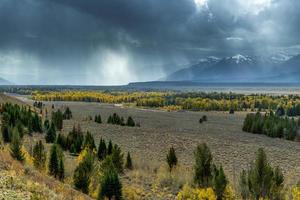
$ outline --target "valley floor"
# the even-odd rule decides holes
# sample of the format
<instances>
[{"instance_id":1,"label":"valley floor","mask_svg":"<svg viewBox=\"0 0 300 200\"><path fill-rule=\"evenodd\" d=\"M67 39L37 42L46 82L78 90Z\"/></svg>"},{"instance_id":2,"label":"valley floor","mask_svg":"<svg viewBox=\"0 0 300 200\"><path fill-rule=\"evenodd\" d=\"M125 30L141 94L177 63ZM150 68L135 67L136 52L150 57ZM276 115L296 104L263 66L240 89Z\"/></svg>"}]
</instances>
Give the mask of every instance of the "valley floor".
<instances>
[{"instance_id":1,"label":"valley floor","mask_svg":"<svg viewBox=\"0 0 300 200\"><path fill-rule=\"evenodd\" d=\"M162 167L165 163L167 151L172 146L175 148L180 166L180 171L182 178L189 180L192 173L193 161L193 151L199 143L206 142L212 151L214 160L217 163L222 164L233 188L237 191L238 185L238 180L241 170L248 168L250 161L254 159L256 150L262 146L266 151L269 159L274 166L278 166L282 168L284 173L286 186L291 186L296 184L300 179L300 144L297 142L288 141L281 139L270 138L262 135L258 135L242 132L242 125L246 112L237 112L231 115L226 112L171 112L147 110L134 108L125 108L118 106L106 104L75 102L44 102L50 114L52 104L57 108L70 107L73 113L73 119L64 121L64 127L62 132L66 134L72 129L73 125L79 123L84 131L88 130L94 135L97 146L101 137L107 140L111 139L115 143L121 146L122 150L126 153L128 151L131 153L136 170L127 173L121 178L129 191L131 187L140 188L141 199L174 199L178 188L170 189L164 188L161 175ZM125 127L107 124L106 121L109 115L115 112L126 118L131 115L135 121L140 123L141 127ZM67 155L67 162L66 166L69 166L66 175L70 176L77 165L74 165L75 159ZM90 115L93 119L96 114L100 114L104 123L98 124L88 119ZM201 124L197 121L205 114L209 120ZM18 97L21 100L32 105L32 101L26 98ZM44 137L36 136L35 140ZM32 140L28 138L27 144Z\"/></svg>"}]
</instances>

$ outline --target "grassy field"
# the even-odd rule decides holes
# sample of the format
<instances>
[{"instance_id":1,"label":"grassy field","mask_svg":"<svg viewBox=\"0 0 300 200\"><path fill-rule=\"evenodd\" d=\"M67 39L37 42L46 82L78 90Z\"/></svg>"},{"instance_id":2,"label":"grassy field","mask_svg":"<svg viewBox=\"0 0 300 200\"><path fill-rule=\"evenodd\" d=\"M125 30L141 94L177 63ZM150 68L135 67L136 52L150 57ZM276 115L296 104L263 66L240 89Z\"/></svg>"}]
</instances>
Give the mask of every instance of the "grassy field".
<instances>
[{"instance_id":1,"label":"grassy field","mask_svg":"<svg viewBox=\"0 0 300 200\"><path fill-rule=\"evenodd\" d=\"M233 188L237 189L238 185L238 178L241 170L247 168L250 163L254 158L256 150L261 147L265 148L269 159L274 166L278 166L282 168L285 176L285 184L288 186L295 185L300 179L300 143L258 135L242 132L242 125L246 112L236 112L233 116L225 112L168 112L156 110L146 110L134 108L125 108L119 105L114 105L94 103L72 102L45 102L48 112L52 111L50 106L54 103L55 109L62 108L69 106L73 113L73 119L64 121L64 127L62 132L66 134L72 129L73 125L79 123L84 131L89 130L94 136L98 145L100 138L110 139L115 143L119 144L125 153L128 151L131 153L135 167L133 171L126 173L122 178L127 191L133 188L140 191L134 191L143 199L174 199L175 195L178 191L180 184L191 180L193 163L193 152L197 144L206 142L210 148L213 154L215 163L222 164ZM172 187L167 188L169 179L165 174L164 168L167 150L172 146L175 148L178 156L180 167L177 169L178 175L175 175L176 183L171 183ZM126 127L111 125L106 123L107 117L115 112L126 118L131 115L135 121L140 123L142 127ZM70 176L76 165L75 158L66 154L66 160L67 176ZM93 119L95 114L100 114L104 123L98 124L89 120L90 115ZM208 121L201 124L198 121L203 115L207 115ZM32 101L22 97L22 100L29 104L33 103ZM27 138L27 144L31 143L33 138ZM35 136L35 141L38 138L44 138L41 136Z\"/></svg>"}]
</instances>

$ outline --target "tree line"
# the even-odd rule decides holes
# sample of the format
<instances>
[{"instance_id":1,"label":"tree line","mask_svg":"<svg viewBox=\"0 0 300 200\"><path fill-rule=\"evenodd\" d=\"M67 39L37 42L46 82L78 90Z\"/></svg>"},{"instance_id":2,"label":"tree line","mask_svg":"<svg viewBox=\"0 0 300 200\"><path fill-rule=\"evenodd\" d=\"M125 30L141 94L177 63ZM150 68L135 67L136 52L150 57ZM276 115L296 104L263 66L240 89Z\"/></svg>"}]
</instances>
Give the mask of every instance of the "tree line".
<instances>
[{"instance_id":1,"label":"tree line","mask_svg":"<svg viewBox=\"0 0 300 200\"><path fill-rule=\"evenodd\" d=\"M255 115L254 113L247 114L243 124L243 131L258 134L263 134L268 136L271 137L283 138L289 140L294 140L297 134L297 131L300 121L295 121L293 118L283 117L276 115L271 111L271 112L263 114L259 112L258 111Z\"/></svg>"},{"instance_id":2,"label":"tree line","mask_svg":"<svg viewBox=\"0 0 300 200\"><path fill-rule=\"evenodd\" d=\"M209 93L201 92L126 92L104 91L73 91L63 91L59 92L55 91L41 92L34 92L32 98L36 100L53 101L79 101L92 102L115 103L130 103L141 107L160 108L168 110L179 110L181 109L199 111L229 111L232 113L235 111L242 111L246 110L259 111L270 110L277 111L278 109L283 110L284 115L293 116L300 115L300 97L297 95L282 95L274 96L270 95L254 94L249 95L230 93L221 93L213 92Z\"/></svg>"}]
</instances>

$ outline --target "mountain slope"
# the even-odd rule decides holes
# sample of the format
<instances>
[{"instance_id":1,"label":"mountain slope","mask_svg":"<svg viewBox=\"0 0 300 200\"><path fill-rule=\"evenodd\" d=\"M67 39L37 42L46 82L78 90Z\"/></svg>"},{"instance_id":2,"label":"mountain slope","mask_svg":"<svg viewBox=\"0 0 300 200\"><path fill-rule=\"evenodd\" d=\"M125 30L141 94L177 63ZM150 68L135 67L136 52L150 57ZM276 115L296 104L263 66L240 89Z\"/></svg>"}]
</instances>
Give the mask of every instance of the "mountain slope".
<instances>
[{"instance_id":1,"label":"mountain slope","mask_svg":"<svg viewBox=\"0 0 300 200\"><path fill-rule=\"evenodd\" d=\"M238 55L217 60L214 62L205 63L201 63L192 66L188 68L182 69L178 71L171 74L164 79L167 81L191 81L214 82L247 82L266 81L266 82L278 80L285 81L289 82L291 79L294 83L294 79L298 79L300 72L300 55L293 57L287 61L277 62L273 62L267 59L262 59L264 58L246 56L238 54Z\"/></svg>"}]
</instances>

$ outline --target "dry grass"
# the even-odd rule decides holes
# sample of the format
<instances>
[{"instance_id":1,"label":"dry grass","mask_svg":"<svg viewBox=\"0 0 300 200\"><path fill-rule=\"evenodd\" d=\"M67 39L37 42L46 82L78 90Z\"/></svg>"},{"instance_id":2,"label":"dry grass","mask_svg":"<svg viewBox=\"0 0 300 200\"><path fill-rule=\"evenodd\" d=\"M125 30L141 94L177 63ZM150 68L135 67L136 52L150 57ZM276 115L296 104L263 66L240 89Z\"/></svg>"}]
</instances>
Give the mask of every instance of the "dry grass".
<instances>
[{"instance_id":1,"label":"dry grass","mask_svg":"<svg viewBox=\"0 0 300 200\"><path fill-rule=\"evenodd\" d=\"M73 113L74 119L68 121L64 121L64 127L63 132L66 133L71 130L73 125L79 123L84 131L88 130L92 132L95 137L97 145L101 137L107 140L111 139L115 143L119 144L125 152L130 151L135 166L135 170L128 172L122 177L124 184L127 188L128 193L136 193L143 197L140 199L174 199L174 194L183 181L178 179L179 184L166 181L170 178L165 172L161 172L161 168L165 163L165 157L169 148L173 145L176 151L182 171L186 172L187 176L191 176L193 165L193 152L198 143L206 142L210 148L213 154L215 162L223 165L225 171L234 189L237 190L237 182L240 171L244 168L248 167L250 161L254 159L255 153L259 147L265 148L270 161L274 166L278 166L282 168L285 176L285 184L288 186L295 185L300 179L299 169L300 163L300 144L295 142L242 132L241 128L246 112L236 112L233 116L223 112L175 112L155 111L132 108L124 108L112 105L95 103L67 102L46 102L47 108L50 113L51 105L54 104L56 108L70 107ZM114 112L125 117L132 116L135 120L141 124L141 127L123 127L106 124L107 117ZM74 158L66 155L68 169L67 174L71 175L74 168ZM91 121L87 120L88 116L94 117L95 114L101 114L103 124L98 124ZM207 115L208 121L201 124L197 122L202 115ZM164 189L163 182L167 182L168 187ZM131 195L133 200L135 195ZM136 188L137 191L131 191ZM25 100L29 103L33 102Z\"/></svg>"}]
</instances>

